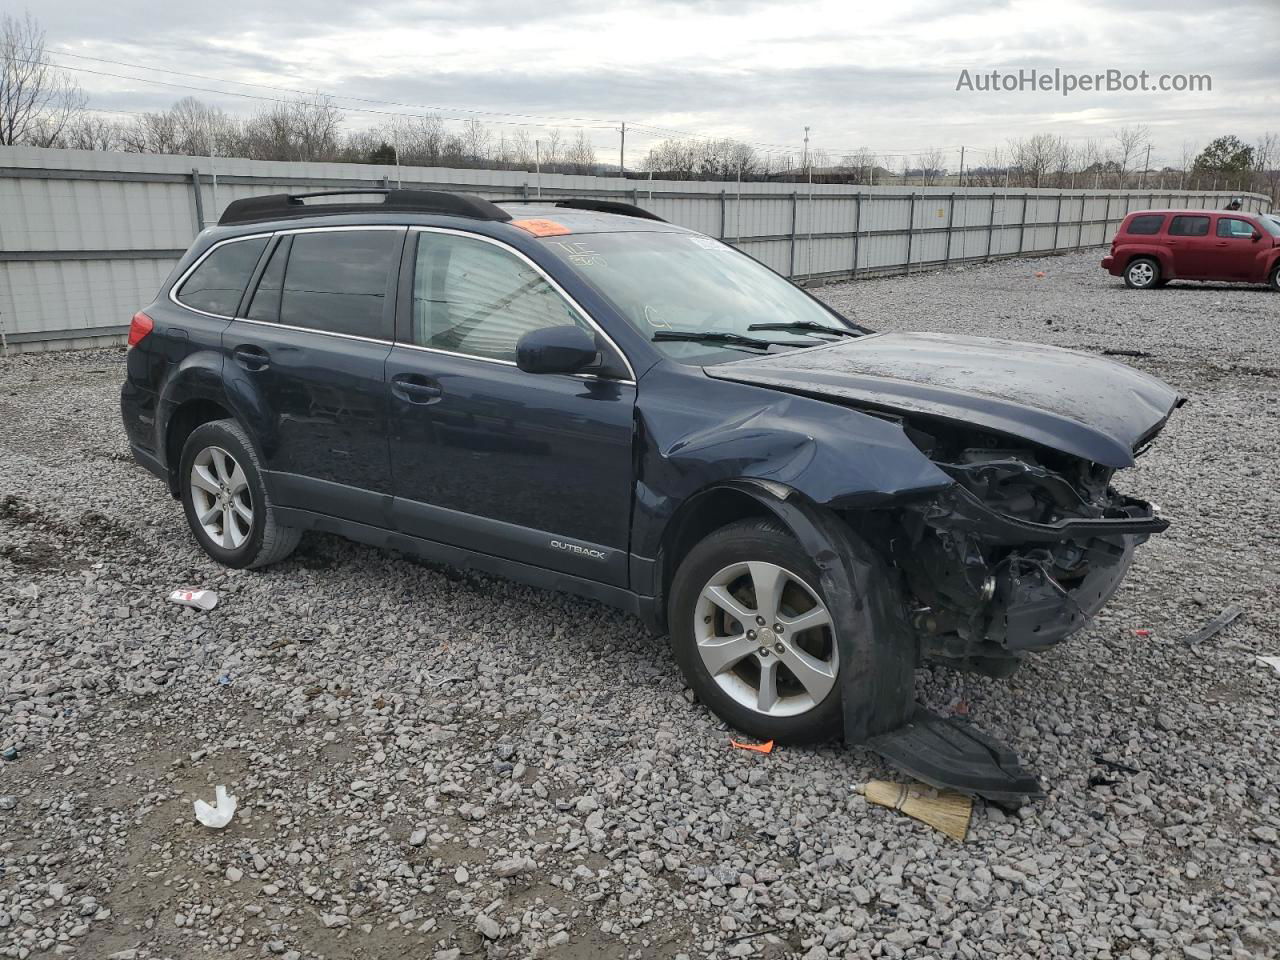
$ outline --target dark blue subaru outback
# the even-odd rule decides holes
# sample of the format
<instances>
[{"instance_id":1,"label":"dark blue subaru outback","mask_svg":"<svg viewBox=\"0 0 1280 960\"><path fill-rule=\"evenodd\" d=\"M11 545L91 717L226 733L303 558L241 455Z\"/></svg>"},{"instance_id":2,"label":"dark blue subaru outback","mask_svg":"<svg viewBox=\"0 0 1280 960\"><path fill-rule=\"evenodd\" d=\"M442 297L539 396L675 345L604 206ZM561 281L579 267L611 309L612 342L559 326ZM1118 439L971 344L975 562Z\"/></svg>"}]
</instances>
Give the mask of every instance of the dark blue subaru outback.
<instances>
[{"instance_id":1,"label":"dark blue subaru outback","mask_svg":"<svg viewBox=\"0 0 1280 960\"><path fill-rule=\"evenodd\" d=\"M233 567L260 567L286 558L305 530L319 530L596 599L632 611L670 643L695 693L729 724L761 738L806 742L842 733L856 743L902 728L913 717L912 672L923 656L999 676L1081 628L1118 587L1137 544L1167 526L1147 503L1117 493L1110 480L1149 444L1180 401L1168 385L1124 366L1077 352L992 340L928 334L877 334L849 321L747 255L629 205L593 200L493 203L469 195L375 190L366 196L281 195L239 200L185 254L156 301L134 317L121 408L134 455L180 498L195 539L212 558Z\"/></svg>"}]
</instances>

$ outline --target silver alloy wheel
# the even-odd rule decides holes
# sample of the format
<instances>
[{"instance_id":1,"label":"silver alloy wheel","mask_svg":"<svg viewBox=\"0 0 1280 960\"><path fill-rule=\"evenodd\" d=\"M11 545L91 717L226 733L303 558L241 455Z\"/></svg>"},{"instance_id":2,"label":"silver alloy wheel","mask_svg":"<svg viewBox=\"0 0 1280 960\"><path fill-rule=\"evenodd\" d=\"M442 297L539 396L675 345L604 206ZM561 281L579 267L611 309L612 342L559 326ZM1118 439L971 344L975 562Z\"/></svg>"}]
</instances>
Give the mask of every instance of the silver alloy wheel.
<instances>
[{"instance_id":1,"label":"silver alloy wheel","mask_svg":"<svg viewBox=\"0 0 1280 960\"><path fill-rule=\"evenodd\" d=\"M1136 286L1144 287L1149 285L1155 280L1155 271L1151 264L1145 261L1141 261L1131 265L1128 269L1131 282Z\"/></svg>"},{"instance_id":2,"label":"silver alloy wheel","mask_svg":"<svg viewBox=\"0 0 1280 960\"><path fill-rule=\"evenodd\" d=\"M254 516L252 497L244 470L228 452L221 447L209 446L201 450L193 460L190 476L190 493L195 514L204 531L214 543L228 550L240 548L252 533Z\"/></svg>"},{"instance_id":3,"label":"silver alloy wheel","mask_svg":"<svg viewBox=\"0 0 1280 960\"><path fill-rule=\"evenodd\" d=\"M694 622L695 642L703 664L722 691L746 708L773 718L800 715L818 706L833 689L839 670L839 656L831 616L820 598L799 576L771 562L751 561L733 564L718 571L702 589L696 606Z\"/></svg>"}]
</instances>

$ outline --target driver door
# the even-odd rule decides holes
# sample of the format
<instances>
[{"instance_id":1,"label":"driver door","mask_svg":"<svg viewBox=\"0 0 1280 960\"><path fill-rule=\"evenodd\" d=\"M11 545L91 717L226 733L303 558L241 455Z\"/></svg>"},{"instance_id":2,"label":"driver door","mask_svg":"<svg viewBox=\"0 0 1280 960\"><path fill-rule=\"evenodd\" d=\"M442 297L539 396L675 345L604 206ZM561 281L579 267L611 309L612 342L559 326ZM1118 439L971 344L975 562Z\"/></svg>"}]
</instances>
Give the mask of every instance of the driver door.
<instances>
[{"instance_id":1,"label":"driver door","mask_svg":"<svg viewBox=\"0 0 1280 960\"><path fill-rule=\"evenodd\" d=\"M626 586L633 476L632 457L634 381L582 375L525 373L515 365L515 345L528 330L575 323L591 331L604 351L614 349L586 317L533 263L499 241L456 232L422 229L411 232L403 268L399 333L386 364L394 520L397 530L419 537L619 586Z\"/></svg>"}]
</instances>

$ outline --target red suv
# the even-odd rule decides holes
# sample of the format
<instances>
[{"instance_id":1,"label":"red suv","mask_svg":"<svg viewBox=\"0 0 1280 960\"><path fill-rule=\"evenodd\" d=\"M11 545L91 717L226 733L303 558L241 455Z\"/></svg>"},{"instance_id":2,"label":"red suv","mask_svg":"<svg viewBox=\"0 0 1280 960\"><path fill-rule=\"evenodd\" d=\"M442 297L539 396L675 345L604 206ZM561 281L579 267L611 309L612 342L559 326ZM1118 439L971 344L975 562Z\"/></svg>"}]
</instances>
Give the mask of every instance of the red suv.
<instances>
[{"instance_id":1,"label":"red suv","mask_svg":"<svg viewBox=\"0 0 1280 960\"><path fill-rule=\"evenodd\" d=\"M1114 276L1123 276L1127 287L1141 289L1158 287L1173 279L1206 280L1267 284L1280 291L1280 221L1269 215L1203 210L1152 210L1129 213L1111 244L1110 254L1102 259L1101 266Z\"/></svg>"}]
</instances>

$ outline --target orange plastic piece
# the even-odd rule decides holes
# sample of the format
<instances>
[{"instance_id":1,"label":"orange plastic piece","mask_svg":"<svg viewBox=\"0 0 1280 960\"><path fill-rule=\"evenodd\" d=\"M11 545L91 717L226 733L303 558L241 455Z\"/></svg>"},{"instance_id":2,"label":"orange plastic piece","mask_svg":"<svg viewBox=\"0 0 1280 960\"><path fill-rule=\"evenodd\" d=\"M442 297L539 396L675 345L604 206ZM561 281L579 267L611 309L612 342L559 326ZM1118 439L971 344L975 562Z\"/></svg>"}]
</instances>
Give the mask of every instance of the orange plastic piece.
<instances>
[{"instance_id":1,"label":"orange plastic piece","mask_svg":"<svg viewBox=\"0 0 1280 960\"><path fill-rule=\"evenodd\" d=\"M755 752L765 754L771 753L774 747L774 741L770 740L762 744L753 744L740 742L731 739L731 745L736 748Z\"/></svg>"},{"instance_id":2,"label":"orange plastic piece","mask_svg":"<svg viewBox=\"0 0 1280 960\"><path fill-rule=\"evenodd\" d=\"M537 237L567 235L571 233L570 229L555 221L546 219L535 218L531 219L512 220L511 224L528 232Z\"/></svg>"}]
</instances>

